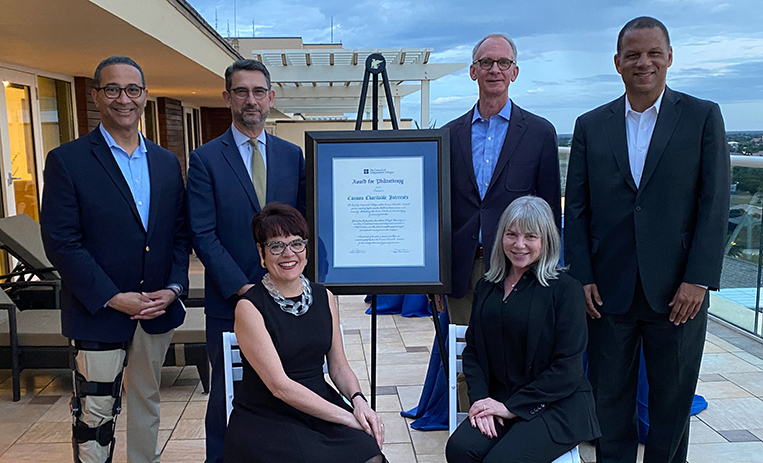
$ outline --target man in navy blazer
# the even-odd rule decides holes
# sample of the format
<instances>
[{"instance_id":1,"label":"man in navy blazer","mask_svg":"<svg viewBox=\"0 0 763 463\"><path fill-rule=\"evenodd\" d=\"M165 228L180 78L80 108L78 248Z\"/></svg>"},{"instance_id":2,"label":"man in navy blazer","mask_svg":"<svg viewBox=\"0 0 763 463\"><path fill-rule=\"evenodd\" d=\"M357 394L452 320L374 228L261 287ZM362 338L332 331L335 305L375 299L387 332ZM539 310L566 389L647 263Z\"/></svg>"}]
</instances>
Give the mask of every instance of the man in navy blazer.
<instances>
[{"instance_id":1,"label":"man in navy blazer","mask_svg":"<svg viewBox=\"0 0 763 463\"><path fill-rule=\"evenodd\" d=\"M565 243L569 272L584 285L589 321L588 360L598 417L603 434L595 447L599 463L635 463L638 443L636 413L639 349L643 348L649 387L649 431L644 454L644 463L684 463L688 452L689 416L696 386L704 344L709 301L707 290L719 288L729 208L730 163L721 111L715 103L674 91L666 86L666 70L672 63L672 50L667 29L659 20L644 16L628 22L619 33L615 66L625 85L625 95L579 117L574 130L566 188Z\"/></svg>"},{"instance_id":2,"label":"man in navy blazer","mask_svg":"<svg viewBox=\"0 0 763 463\"><path fill-rule=\"evenodd\" d=\"M444 126L450 129L451 176L452 276L452 291L447 300L450 323L468 325L472 304L472 293L476 284L486 271L488 262L482 256L489 256L500 216L506 207L516 198L525 195L535 195L545 199L552 209L557 225L561 227L560 175L556 132L553 126L546 120L520 108L509 99L509 85L518 77L517 53L514 41L504 34L490 34L477 43L473 50L470 76L479 85L479 100L472 110ZM443 297L434 296L439 311L445 311Z\"/></svg>"},{"instance_id":3,"label":"man in navy blazer","mask_svg":"<svg viewBox=\"0 0 763 463\"><path fill-rule=\"evenodd\" d=\"M147 140L139 133L138 123L146 102L145 78L139 66L129 58L117 56L102 61L96 69L92 96L102 118L99 127L83 137L50 151L46 159L41 217L42 236L47 256L62 277L61 305L62 334L71 340L75 350L76 385L73 400L75 461L104 462L113 451L113 437L123 381L128 394L127 445L128 462L158 462L156 449L159 417L161 369L174 329L184 321L185 311L177 297L187 291L190 244L186 229L183 181L179 162L172 153Z\"/></svg>"},{"instance_id":4,"label":"man in navy blazer","mask_svg":"<svg viewBox=\"0 0 763 463\"><path fill-rule=\"evenodd\" d=\"M233 125L221 136L191 152L187 183L189 217L195 251L205 267L205 302L207 346L212 367L211 386L205 423L207 463L222 462L225 429L227 424L222 347L222 333L234 329L234 311L238 296L260 281L265 272L251 232L251 219L267 202L276 201L293 206L305 215L305 164L301 148L267 133L264 129L275 95L271 87L269 71L260 61L240 59L225 70L226 86L223 97L232 114Z\"/></svg>"}]
</instances>

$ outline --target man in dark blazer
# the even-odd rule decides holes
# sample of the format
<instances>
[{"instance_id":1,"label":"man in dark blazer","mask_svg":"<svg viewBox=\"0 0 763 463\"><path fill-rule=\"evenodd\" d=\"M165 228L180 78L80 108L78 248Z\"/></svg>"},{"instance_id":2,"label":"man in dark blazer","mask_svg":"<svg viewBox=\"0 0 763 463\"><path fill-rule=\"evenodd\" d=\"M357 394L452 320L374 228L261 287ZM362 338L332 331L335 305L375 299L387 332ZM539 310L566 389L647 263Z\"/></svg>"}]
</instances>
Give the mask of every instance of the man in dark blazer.
<instances>
[{"instance_id":1,"label":"man in dark blazer","mask_svg":"<svg viewBox=\"0 0 763 463\"><path fill-rule=\"evenodd\" d=\"M177 297L187 291L190 244L186 229L183 181L179 162L172 153L147 140L139 133L138 123L146 103L145 79L139 66L129 58L118 56L102 60L95 73L92 97L102 117L100 126L88 134L49 153L46 160L41 218L42 237L47 256L62 277L61 305L62 334L71 340L75 350L76 385L73 400L75 461L103 462L109 457L123 380L127 391L127 456L130 463L158 461L157 442L159 419L161 369L174 329L184 321L185 311Z\"/></svg>"},{"instance_id":2,"label":"man in dark blazer","mask_svg":"<svg viewBox=\"0 0 763 463\"><path fill-rule=\"evenodd\" d=\"M639 349L643 347L649 384L649 410L650 426L643 462L685 463L688 445L689 415L699 371L705 336L708 302L707 290L719 287L729 203L730 164L721 113L718 105L666 88L666 72L672 61L672 51L666 26L654 18L639 17L626 24L619 34L615 66L625 85L625 95L578 118L573 137L566 188L565 245L570 274L584 284L589 320L589 372L595 395L598 416L603 434L596 447L598 462L635 462L637 450L636 396Z\"/></svg>"},{"instance_id":3,"label":"man in dark blazer","mask_svg":"<svg viewBox=\"0 0 763 463\"><path fill-rule=\"evenodd\" d=\"M448 312L452 323L467 325L471 311L473 290L478 280L484 275L489 259L485 260L483 256L489 256L500 216L506 207L516 198L525 195L536 195L546 200L553 210L557 225L561 226L560 176L556 133L554 127L546 120L520 108L509 99L509 86L518 76L517 54L514 42L505 34L489 34L473 48L470 76L479 85L479 101L469 112L444 126L450 130L451 176L452 276L452 291L448 298ZM434 296L439 310L444 311L445 305L441 296Z\"/></svg>"},{"instance_id":4,"label":"man in dark blazer","mask_svg":"<svg viewBox=\"0 0 763 463\"><path fill-rule=\"evenodd\" d=\"M187 183L189 219L193 235L194 249L205 267L205 302L207 346L212 367L211 386L205 423L207 463L222 463L225 429L227 424L222 346L222 333L234 329L234 311L237 297L259 282L265 273L251 231L251 219L267 202L278 201L295 207L305 215L305 183L304 158L299 147L269 134L264 130L265 122L274 103L274 92L271 88L269 71L260 61L240 60L228 67L225 74L226 86L223 97L232 114L234 124L222 135L191 152Z\"/></svg>"}]
</instances>

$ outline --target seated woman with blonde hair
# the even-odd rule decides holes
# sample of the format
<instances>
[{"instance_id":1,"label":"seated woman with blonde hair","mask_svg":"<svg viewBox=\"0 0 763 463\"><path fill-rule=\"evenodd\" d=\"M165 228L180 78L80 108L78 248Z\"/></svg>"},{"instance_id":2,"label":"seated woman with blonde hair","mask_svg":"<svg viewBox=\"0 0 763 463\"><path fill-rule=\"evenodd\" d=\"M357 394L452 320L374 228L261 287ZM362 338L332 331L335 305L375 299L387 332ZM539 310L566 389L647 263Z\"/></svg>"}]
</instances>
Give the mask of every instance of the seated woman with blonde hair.
<instances>
[{"instance_id":1,"label":"seated woman with blonde hair","mask_svg":"<svg viewBox=\"0 0 763 463\"><path fill-rule=\"evenodd\" d=\"M587 327L584 294L580 283L562 272L558 265L561 246L551 209L543 199L525 195L513 201L501 216L487 274L475 287L473 308L462 359L471 406L468 415L447 442L446 453L448 463L549 463L575 447L579 443L597 438L600 434L590 385L584 373L582 357L587 343Z\"/></svg>"},{"instance_id":2,"label":"seated woman with blonde hair","mask_svg":"<svg viewBox=\"0 0 763 463\"><path fill-rule=\"evenodd\" d=\"M384 435L382 420L369 406L360 390L359 383L345 356L334 297L325 287L309 281L302 274L306 264L308 231L306 222L296 209L280 203L268 203L252 220L253 236L267 274L240 299L235 310L235 332L242 352L243 378L235 393L233 410L226 433L224 461L247 463L334 463L380 463L385 461L381 451ZM339 391L353 406L347 405L337 391L325 381L322 368L326 356L329 374Z\"/></svg>"}]
</instances>

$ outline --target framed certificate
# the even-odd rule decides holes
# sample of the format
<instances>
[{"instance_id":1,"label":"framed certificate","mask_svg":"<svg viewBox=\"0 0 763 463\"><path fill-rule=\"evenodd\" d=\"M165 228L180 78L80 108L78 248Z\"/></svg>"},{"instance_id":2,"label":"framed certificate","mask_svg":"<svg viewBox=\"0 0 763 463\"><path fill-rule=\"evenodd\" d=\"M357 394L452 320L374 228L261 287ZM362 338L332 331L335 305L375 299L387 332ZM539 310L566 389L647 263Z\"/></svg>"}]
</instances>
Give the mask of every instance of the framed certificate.
<instances>
[{"instance_id":1,"label":"framed certificate","mask_svg":"<svg viewBox=\"0 0 763 463\"><path fill-rule=\"evenodd\" d=\"M310 228L310 258L305 271L310 278L329 287L335 294L410 294L450 292L450 180L449 137L447 129L431 130L383 131L334 131L306 133L307 217Z\"/></svg>"}]
</instances>

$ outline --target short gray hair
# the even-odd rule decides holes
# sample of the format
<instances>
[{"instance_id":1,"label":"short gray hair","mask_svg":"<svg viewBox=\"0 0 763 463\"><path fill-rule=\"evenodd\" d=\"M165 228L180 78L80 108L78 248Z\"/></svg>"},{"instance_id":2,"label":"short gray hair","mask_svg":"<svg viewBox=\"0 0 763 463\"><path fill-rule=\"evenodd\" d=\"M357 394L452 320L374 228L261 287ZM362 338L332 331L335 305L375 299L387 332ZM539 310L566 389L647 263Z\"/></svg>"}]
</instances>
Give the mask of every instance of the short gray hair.
<instances>
[{"instance_id":1,"label":"short gray hair","mask_svg":"<svg viewBox=\"0 0 763 463\"><path fill-rule=\"evenodd\" d=\"M533 233L539 235L542 244L540 257L534 266L536 277L542 286L549 286L548 280L556 279L561 269L558 263L561 255L561 241L551 208L545 200L535 196L527 195L516 199L506 208L501 217L498 226L495 240L490 258L490 270L485 274L486 279L494 283L502 282L507 275L511 264L503 249L503 236L508 229L515 225L522 233Z\"/></svg>"},{"instance_id":2,"label":"short gray hair","mask_svg":"<svg viewBox=\"0 0 763 463\"><path fill-rule=\"evenodd\" d=\"M476 61L477 57L477 53L479 48L483 43L489 39L494 38L501 38L507 41L511 48L514 54L514 61L518 60L517 48L514 42L507 34L501 33L491 33L486 36L477 43L473 49L472 54L472 62Z\"/></svg>"}]
</instances>

